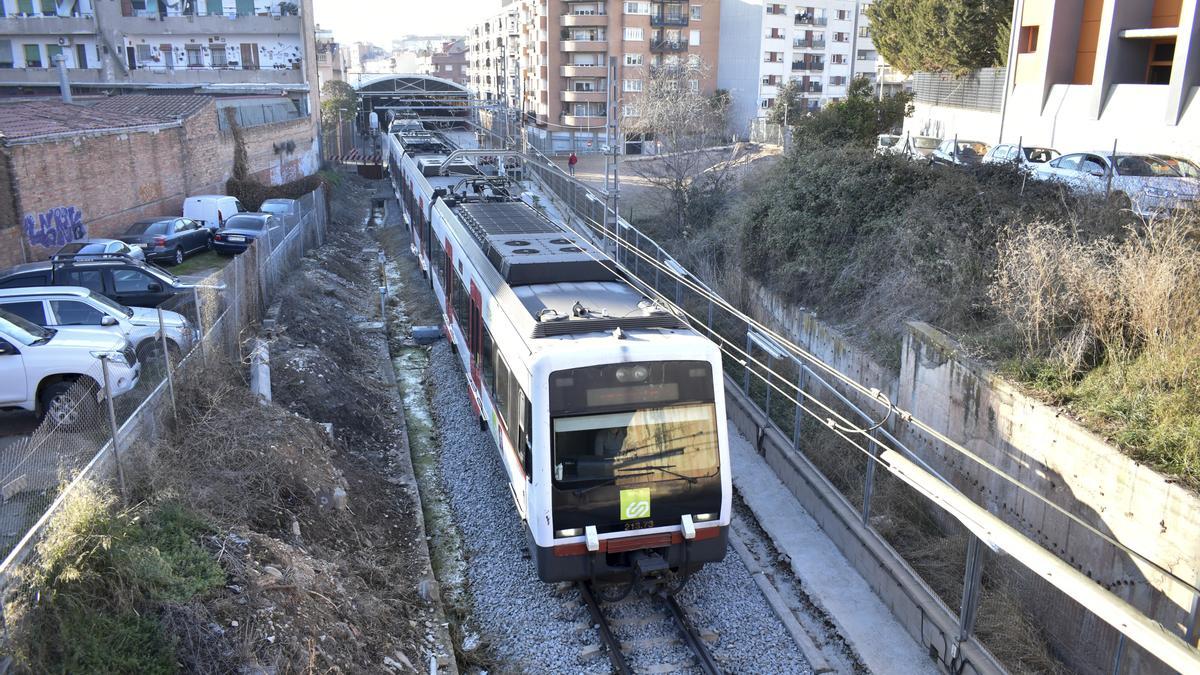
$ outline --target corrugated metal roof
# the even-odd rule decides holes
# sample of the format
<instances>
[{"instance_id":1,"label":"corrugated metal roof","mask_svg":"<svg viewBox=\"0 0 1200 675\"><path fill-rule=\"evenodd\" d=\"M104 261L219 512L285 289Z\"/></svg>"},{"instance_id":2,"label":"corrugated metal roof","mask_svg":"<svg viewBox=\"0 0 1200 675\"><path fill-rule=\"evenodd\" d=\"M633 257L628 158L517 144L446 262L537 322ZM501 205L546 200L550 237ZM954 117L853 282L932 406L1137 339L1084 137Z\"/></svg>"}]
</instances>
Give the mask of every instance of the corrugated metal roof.
<instances>
[{"instance_id":1,"label":"corrugated metal roof","mask_svg":"<svg viewBox=\"0 0 1200 675\"><path fill-rule=\"evenodd\" d=\"M114 96L104 99L93 105L93 109L129 115L149 116L162 120L173 120L190 117L204 109L214 98L200 95L161 95L131 94Z\"/></svg>"},{"instance_id":2,"label":"corrugated metal roof","mask_svg":"<svg viewBox=\"0 0 1200 675\"><path fill-rule=\"evenodd\" d=\"M158 124L163 123L162 119L146 116L99 110L92 106L64 103L60 101L47 100L0 104L0 134L10 141L64 133L103 131Z\"/></svg>"}]
</instances>

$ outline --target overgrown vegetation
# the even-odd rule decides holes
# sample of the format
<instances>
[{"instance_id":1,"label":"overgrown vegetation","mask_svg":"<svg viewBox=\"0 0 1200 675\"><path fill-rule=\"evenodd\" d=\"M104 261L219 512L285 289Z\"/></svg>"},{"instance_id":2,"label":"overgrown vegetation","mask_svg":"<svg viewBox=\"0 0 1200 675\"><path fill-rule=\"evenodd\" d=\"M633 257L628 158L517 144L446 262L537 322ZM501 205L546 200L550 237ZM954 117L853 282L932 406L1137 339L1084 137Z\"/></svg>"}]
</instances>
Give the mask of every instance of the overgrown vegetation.
<instances>
[{"instance_id":1,"label":"overgrown vegetation","mask_svg":"<svg viewBox=\"0 0 1200 675\"><path fill-rule=\"evenodd\" d=\"M881 56L892 66L904 72L939 71L962 75L977 69L1004 65L1008 52L1011 17L1013 6L1012 0L877 0L866 7L872 31L872 38Z\"/></svg>"},{"instance_id":2,"label":"overgrown vegetation","mask_svg":"<svg viewBox=\"0 0 1200 675\"><path fill-rule=\"evenodd\" d=\"M907 92L877 97L869 80L860 76L851 82L846 97L815 112L808 112L803 102L808 95L799 81L791 79L779 89L777 99L768 116L769 121L775 124L787 124L793 127L793 133L797 137L830 145L852 144L873 147L879 134L893 132L902 126L904 118L912 113L912 94Z\"/></svg>"}]
</instances>

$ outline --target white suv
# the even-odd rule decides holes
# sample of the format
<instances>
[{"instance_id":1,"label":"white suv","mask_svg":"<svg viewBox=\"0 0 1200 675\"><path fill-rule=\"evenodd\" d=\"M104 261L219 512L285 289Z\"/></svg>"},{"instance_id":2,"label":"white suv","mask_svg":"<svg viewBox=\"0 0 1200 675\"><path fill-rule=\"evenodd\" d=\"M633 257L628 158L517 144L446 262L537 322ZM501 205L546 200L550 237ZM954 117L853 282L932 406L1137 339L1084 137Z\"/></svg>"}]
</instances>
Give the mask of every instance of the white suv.
<instances>
[{"instance_id":1,"label":"white suv","mask_svg":"<svg viewBox=\"0 0 1200 675\"><path fill-rule=\"evenodd\" d=\"M101 329L114 335L125 336L134 346L140 361L147 361L151 352L159 349L158 338L159 323L156 309L127 307L87 288L67 286L49 286L25 288L0 289L0 308L40 326L49 328L82 327ZM176 359L189 351L197 338L197 332L187 318L175 312L163 310L163 326L172 358Z\"/></svg>"},{"instance_id":2,"label":"white suv","mask_svg":"<svg viewBox=\"0 0 1200 675\"><path fill-rule=\"evenodd\" d=\"M124 337L89 328L50 329L40 327L0 308L0 407L30 410L49 417L54 423L69 427L83 420L101 399L103 379L101 357L108 359L110 390L114 397L128 392L137 385L140 369L134 349Z\"/></svg>"}]
</instances>

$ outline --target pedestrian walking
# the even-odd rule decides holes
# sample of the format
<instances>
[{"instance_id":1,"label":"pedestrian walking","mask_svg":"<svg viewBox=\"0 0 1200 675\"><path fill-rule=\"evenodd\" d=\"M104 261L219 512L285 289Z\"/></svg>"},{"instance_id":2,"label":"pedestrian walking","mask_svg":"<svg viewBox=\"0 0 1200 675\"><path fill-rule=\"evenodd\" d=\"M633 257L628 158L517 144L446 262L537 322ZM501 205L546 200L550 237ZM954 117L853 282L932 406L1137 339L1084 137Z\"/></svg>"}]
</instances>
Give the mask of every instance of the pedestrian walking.
<instances>
[{"instance_id":1,"label":"pedestrian walking","mask_svg":"<svg viewBox=\"0 0 1200 675\"><path fill-rule=\"evenodd\" d=\"M572 151L568 159L569 174L573 177L575 174L575 168L578 161L578 158L574 151Z\"/></svg>"}]
</instances>

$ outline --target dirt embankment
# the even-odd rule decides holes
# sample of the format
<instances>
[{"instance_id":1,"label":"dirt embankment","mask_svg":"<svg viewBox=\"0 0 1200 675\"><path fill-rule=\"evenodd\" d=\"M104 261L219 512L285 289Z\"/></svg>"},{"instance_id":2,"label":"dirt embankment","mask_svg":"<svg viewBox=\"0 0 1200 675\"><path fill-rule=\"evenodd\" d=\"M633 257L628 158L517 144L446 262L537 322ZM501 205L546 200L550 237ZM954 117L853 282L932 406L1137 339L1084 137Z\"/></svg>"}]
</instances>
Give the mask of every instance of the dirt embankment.
<instances>
[{"instance_id":1,"label":"dirt embankment","mask_svg":"<svg viewBox=\"0 0 1200 675\"><path fill-rule=\"evenodd\" d=\"M51 526L36 557L6 601L5 616L18 669L30 672L203 672L208 673L373 672L428 672L431 657L454 671L436 585L432 583L419 504L411 479L402 411L392 384L384 334L358 326L377 312L375 283L364 255L362 226L372 190L349 177L334 191L335 221L328 245L309 256L287 280L271 353L275 403L262 406L249 392L242 364L210 353L210 364L179 384L179 424L153 446L130 451L126 463L132 507L122 509L109 488L97 486L81 491Z\"/></svg>"}]
</instances>

